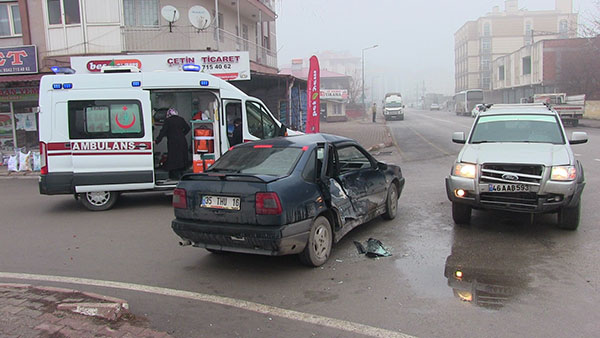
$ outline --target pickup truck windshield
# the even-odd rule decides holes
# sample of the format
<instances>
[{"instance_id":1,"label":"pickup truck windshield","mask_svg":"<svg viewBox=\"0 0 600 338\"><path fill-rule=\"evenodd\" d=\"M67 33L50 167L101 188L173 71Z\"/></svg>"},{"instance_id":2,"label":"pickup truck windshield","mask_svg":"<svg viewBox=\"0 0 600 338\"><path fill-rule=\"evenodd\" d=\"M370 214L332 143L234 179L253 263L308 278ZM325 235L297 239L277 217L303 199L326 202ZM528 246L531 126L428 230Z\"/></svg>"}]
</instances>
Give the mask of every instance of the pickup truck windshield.
<instances>
[{"instance_id":1,"label":"pickup truck windshield","mask_svg":"<svg viewBox=\"0 0 600 338\"><path fill-rule=\"evenodd\" d=\"M225 153L210 169L209 171L229 173L240 173L258 175L283 176L289 175L295 166L303 151L298 148L266 148L243 147L239 148L235 148Z\"/></svg>"},{"instance_id":2,"label":"pickup truck windshield","mask_svg":"<svg viewBox=\"0 0 600 338\"><path fill-rule=\"evenodd\" d=\"M565 142L558 121L554 116L546 115L522 115L513 114L509 115L495 115L480 117L472 133L470 143L474 144L481 143L504 142L522 142L541 143L564 144Z\"/></svg>"}]
</instances>

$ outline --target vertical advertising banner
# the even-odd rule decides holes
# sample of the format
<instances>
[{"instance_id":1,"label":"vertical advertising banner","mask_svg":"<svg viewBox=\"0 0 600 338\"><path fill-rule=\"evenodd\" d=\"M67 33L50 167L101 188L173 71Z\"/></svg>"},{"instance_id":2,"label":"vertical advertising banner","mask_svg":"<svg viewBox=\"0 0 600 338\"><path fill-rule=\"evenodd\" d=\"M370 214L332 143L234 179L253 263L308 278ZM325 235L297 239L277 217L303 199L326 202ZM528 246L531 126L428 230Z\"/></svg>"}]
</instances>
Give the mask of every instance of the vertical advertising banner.
<instances>
[{"instance_id":1,"label":"vertical advertising banner","mask_svg":"<svg viewBox=\"0 0 600 338\"><path fill-rule=\"evenodd\" d=\"M319 126L320 118L320 71L317 57L313 55L310 59L310 63L307 87L307 120L305 133L320 133L320 124Z\"/></svg>"}]
</instances>

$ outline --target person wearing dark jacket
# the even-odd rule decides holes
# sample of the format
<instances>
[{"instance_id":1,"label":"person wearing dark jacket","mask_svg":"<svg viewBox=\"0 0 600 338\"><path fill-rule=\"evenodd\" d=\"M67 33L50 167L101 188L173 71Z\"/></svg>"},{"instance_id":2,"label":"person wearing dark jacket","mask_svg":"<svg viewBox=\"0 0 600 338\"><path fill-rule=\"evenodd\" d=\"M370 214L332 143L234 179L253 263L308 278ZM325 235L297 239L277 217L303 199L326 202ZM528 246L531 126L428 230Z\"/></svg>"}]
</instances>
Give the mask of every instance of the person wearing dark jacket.
<instances>
[{"instance_id":1,"label":"person wearing dark jacket","mask_svg":"<svg viewBox=\"0 0 600 338\"><path fill-rule=\"evenodd\" d=\"M174 108L170 108L167 112L165 121L159 134L155 141L156 144L160 143L165 136L167 137L167 159L163 168L169 171L169 177L172 179L179 179L188 166L188 146L186 138L186 134L191 130L188 124L182 117L178 116L178 112Z\"/></svg>"},{"instance_id":2,"label":"person wearing dark jacket","mask_svg":"<svg viewBox=\"0 0 600 338\"><path fill-rule=\"evenodd\" d=\"M234 129L232 135L231 145L233 146L242 143L243 139L242 134L242 122L240 118L236 118L233 123L234 125Z\"/></svg>"}]
</instances>

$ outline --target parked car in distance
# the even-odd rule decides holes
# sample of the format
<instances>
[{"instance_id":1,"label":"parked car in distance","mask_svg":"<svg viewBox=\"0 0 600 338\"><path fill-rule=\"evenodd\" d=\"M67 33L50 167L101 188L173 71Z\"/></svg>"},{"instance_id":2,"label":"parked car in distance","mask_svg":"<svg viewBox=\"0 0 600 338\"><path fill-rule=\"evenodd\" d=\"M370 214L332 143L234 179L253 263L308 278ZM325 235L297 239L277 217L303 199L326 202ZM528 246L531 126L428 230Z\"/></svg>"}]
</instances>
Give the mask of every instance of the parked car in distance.
<instances>
[{"instance_id":1,"label":"parked car in distance","mask_svg":"<svg viewBox=\"0 0 600 338\"><path fill-rule=\"evenodd\" d=\"M485 110L486 108L487 107L483 104L478 104L472 109L471 113L471 117L477 117L481 111Z\"/></svg>"},{"instance_id":2,"label":"parked car in distance","mask_svg":"<svg viewBox=\"0 0 600 338\"><path fill-rule=\"evenodd\" d=\"M184 176L174 191L173 202L175 218L172 222L172 229L181 239L180 245L191 245L215 252L227 251L267 255L298 254L302 262L311 266L321 266L329 258L333 245L352 229L380 215L386 219L396 218L398 200L405 182L400 167L378 161L354 140L338 136L325 134L308 134L300 136L278 138L239 145L227 152L204 173Z\"/></svg>"},{"instance_id":3,"label":"parked car in distance","mask_svg":"<svg viewBox=\"0 0 600 338\"><path fill-rule=\"evenodd\" d=\"M430 111L436 110L439 111L440 109L440 105L436 103L432 103L430 106Z\"/></svg>"},{"instance_id":4,"label":"parked car in distance","mask_svg":"<svg viewBox=\"0 0 600 338\"><path fill-rule=\"evenodd\" d=\"M542 104L516 104L514 105L493 105L478 115L467 138L462 131L453 134L453 142L464 144L446 180L447 195L452 204L452 213L455 224L469 224L472 209L493 209L529 213L558 213L558 226L563 229L574 230L579 226L581 197L585 184L583 168L580 162L576 160L570 145L588 142L588 138L586 132L574 132L568 140L558 113Z\"/></svg>"}]
</instances>

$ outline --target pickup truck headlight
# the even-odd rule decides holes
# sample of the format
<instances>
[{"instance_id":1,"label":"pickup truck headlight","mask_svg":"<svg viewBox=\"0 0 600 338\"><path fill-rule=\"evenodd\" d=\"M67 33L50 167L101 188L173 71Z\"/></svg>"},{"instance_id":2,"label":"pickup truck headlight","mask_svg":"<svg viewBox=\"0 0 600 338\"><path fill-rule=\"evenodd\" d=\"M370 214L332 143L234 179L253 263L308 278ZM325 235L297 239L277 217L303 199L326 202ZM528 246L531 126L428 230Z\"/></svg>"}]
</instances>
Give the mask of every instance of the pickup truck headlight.
<instances>
[{"instance_id":1,"label":"pickup truck headlight","mask_svg":"<svg viewBox=\"0 0 600 338\"><path fill-rule=\"evenodd\" d=\"M454 167L453 175L466 178L470 178L474 179L476 174L476 165L467 163L456 163Z\"/></svg>"},{"instance_id":2,"label":"pickup truck headlight","mask_svg":"<svg viewBox=\"0 0 600 338\"><path fill-rule=\"evenodd\" d=\"M577 178L577 171L575 167L576 166L554 166L552 167L551 176L551 180L562 181L571 181Z\"/></svg>"}]
</instances>

